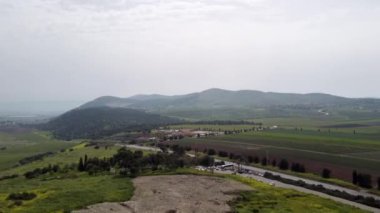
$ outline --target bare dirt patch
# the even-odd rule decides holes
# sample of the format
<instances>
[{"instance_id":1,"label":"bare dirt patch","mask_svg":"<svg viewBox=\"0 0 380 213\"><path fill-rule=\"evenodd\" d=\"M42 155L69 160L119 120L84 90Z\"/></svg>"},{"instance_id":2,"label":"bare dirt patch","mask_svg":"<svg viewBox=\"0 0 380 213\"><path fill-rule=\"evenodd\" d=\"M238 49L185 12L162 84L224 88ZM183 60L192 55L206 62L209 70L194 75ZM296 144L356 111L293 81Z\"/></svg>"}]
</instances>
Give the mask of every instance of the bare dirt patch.
<instances>
[{"instance_id":1,"label":"bare dirt patch","mask_svg":"<svg viewBox=\"0 0 380 213\"><path fill-rule=\"evenodd\" d=\"M226 179L206 176L184 175L175 175L171 176L155 176L139 177L133 180L135 188L134 195L130 201L122 203L104 203L91 206L84 210L76 211L82 213L119 212L154 213L175 213L210 212L229 212L231 209L227 202L232 200L237 196L237 192L241 191L252 190L250 187L241 183Z\"/></svg>"}]
</instances>

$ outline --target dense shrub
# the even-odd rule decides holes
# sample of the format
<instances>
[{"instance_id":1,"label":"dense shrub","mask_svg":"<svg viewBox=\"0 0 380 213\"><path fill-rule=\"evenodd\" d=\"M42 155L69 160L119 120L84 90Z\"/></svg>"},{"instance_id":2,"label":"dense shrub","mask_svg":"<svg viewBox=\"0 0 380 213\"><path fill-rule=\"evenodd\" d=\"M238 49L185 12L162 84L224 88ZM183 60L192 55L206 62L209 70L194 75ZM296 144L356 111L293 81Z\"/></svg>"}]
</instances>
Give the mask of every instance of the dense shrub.
<instances>
[{"instance_id":1,"label":"dense shrub","mask_svg":"<svg viewBox=\"0 0 380 213\"><path fill-rule=\"evenodd\" d=\"M366 188L372 188L372 180L371 175L367 174L365 174L359 173L357 177L357 181L359 186Z\"/></svg>"},{"instance_id":2,"label":"dense shrub","mask_svg":"<svg viewBox=\"0 0 380 213\"><path fill-rule=\"evenodd\" d=\"M223 151L219 151L218 154L220 157L228 157L228 152Z\"/></svg>"},{"instance_id":3,"label":"dense shrub","mask_svg":"<svg viewBox=\"0 0 380 213\"><path fill-rule=\"evenodd\" d=\"M261 164L264 166L268 165L267 164L267 158L265 157L264 156L261 160Z\"/></svg>"},{"instance_id":4,"label":"dense shrub","mask_svg":"<svg viewBox=\"0 0 380 213\"><path fill-rule=\"evenodd\" d=\"M204 155L201 159L200 157L198 164L199 162L199 166L200 165L208 167L206 166L212 166L214 163L214 158L211 157L207 155L205 157Z\"/></svg>"},{"instance_id":5,"label":"dense shrub","mask_svg":"<svg viewBox=\"0 0 380 213\"><path fill-rule=\"evenodd\" d=\"M37 195L34 193L23 192L21 193L12 193L8 195L7 199L10 200L30 200L34 199Z\"/></svg>"},{"instance_id":6,"label":"dense shrub","mask_svg":"<svg viewBox=\"0 0 380 213\"><path fill-rule=\"evenodd\" d=\"M275 167L277 166L277 162L274 158L274 160L272 160L272 166Z\"/></svg>"},{"instance_id":7,"label":"dense shrub","mask_svg":"<svg viewBox=\"0 0 380 213\"><path fill-rule=\"evenodd\" d=\"M27 157L20 160L19 163L22 165L30 163L38 160L42 160L45 157L50 156L54 154L53 152L45 152L47 153L43 153Z\"/></svg>"},{"instance_id":8,"label":"dense shrub","mask_svg":"<svg viewBox=\"0 0 380 213\"><path fill-rule=\"evenodd\" d=\"M291 166L291 170L295 172L299 172L304 173L306 171L304 165L303 165L299 163L292 163Z\"/></svg>"},{"instance_id":9,"label":"dense shrub","mask_svg":"<svg viewBox=\"0 0 380 213\"><path fill-rule=\"evenodd\" d=\"M281 170L285 170L289 169L289 164L287 160L286 159L282 159L279 164L279 167Z\"/></svg>"},{"instance_id":10,"label":"dense shrub","mask_svg":"<svg viewBox=\"0 0 380 213\"><path fill-rule=\"evenodd\" d=\"M37 177L44 174L49 173L55 173L59 171L60 169L61 168L57 165L49 165L48 167L38 168L28 172L24 173L24 176L28 179L36 178Z\"/></svg>"},{"instance_id":11,"label":"dense shrub","mask_svg":"<svg viewBox=\"0 0 380 213\"><path fill-rule=\"evenodd\" d=\"M208 153L207 151L208 155L215 155L216 153L217 152L213 149L208 149Z\"/></svg>"},{"instance_id":12,"label":"dense shrub","mask_svg":"<svg viewBox=\"0 0 380 213\"><path fill-rule=\"evenodd\" d=\"M328 169L324 168L322 172L322 177L325 178L330 178L331 176L331 171Z\"/></svg>"}]
</instances>

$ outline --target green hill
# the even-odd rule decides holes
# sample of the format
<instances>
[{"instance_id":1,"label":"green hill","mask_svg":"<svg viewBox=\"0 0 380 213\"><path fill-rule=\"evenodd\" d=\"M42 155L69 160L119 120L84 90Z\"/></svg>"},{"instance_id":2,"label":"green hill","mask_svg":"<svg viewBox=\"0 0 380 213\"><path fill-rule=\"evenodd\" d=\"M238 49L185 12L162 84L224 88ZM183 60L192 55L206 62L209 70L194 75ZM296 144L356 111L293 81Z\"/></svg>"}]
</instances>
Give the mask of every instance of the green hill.
<instances>
[{"instance_id":1,"label":"green hill","mask_svg":"<svg viewBox=\"0 0 380 213\"><path fill-rule=\"evenodd\" d=\"M41 128L52 131L55 137L63 139L86 138L97 138L123 131L137 131L148 130L150 128L177 122L179 121L176 119L132 109L123 108L97 107L96 108L76 109L68 112L58 117L43 125Z\"/></svg>"}]
</instances>

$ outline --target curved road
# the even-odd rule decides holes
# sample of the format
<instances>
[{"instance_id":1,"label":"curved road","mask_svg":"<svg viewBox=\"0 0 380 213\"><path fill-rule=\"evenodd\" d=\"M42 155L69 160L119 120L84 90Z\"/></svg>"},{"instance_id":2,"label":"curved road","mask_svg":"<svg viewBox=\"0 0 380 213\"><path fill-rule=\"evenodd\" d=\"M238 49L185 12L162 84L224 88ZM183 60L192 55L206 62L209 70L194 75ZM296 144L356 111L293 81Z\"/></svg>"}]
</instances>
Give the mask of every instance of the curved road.
<instances>
[{"instance_id":1,"label":"curved road","mask_svg":"<svg viewBox=\"0 0 380 213\"><path fill-rule=\"evenodd\" d=\"M246 177L252 178L259 181L271 184L273 184L278 187L292 189L302 192L312 194L339 202L372 212L380 213L380 209L375 208L358 203L347 200L322 193L301 187L283 183L278 181L272 180L258 175L248 174L237 174ZM289 175L260 168L245 165L241 165L241 168L244 169L250 170L256 173L263 174L267 172L271 173L275 175L279 175L284 178L294 180L301 180L308 184L321 185L327 189L337 190L346 192L353 195L359 195L367 197L372 197L375 199L380 200L380 196L370 194L364 191L358 191L339 186L307 179ZM129 148L138 149L157 152L162 150L155 147L150 147L134 145L120 145ZM215 170L216 173L230 174L233 172ZM227 164L232 164L236 166L238 165L234 162L224 161L226 165ZM191 154L186 154L192 157L195 157L195 155Z\"/></svg>"},{"instance_id":2,"label":"curved road","mask_svg":"<svg viewBox=\"0 0 380 213\"><path fill-rule=\"evenodd\" d=\"M260 176L248 174L238 174L236 175L240 175L245 177L252 178L259 181L273 185L273 186L282 188L291 189L301 192L316 195L325 198L329 199L345 204L359 208L363 210L369 211L371 212L380 213L380 209L375 208L358 203L347 200L329 195L319 192L311 190L301 187L283 183L278 181L268 179ZM231 174L232 172L221 171L216 170L213 172L217 173L226 174Z\"/></svg>"}]
</instances>

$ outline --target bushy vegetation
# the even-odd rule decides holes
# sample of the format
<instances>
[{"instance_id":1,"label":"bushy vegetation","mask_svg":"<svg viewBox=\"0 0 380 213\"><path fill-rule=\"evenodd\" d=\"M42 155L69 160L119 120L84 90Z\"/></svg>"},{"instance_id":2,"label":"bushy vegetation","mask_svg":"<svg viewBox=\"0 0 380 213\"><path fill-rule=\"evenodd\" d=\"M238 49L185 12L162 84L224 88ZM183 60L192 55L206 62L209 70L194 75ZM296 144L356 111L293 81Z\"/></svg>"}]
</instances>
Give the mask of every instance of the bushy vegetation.
<instances>
[{"instance_id":1,"label":"bushy vegetation","mask_svg":"<svg viewBox=\"0 0 380 213\"><path fill-rule=\"evenodd\" d=\"M7 199L10 200L31 200L38 196L34 193L23 192L21 193L12 193L8 195Z\"/></svg>"},{"instance_id":2,"label":"bushy vegetation","mask_svg":"<svg viewBox=\"0 0 380 213\"><path fill-rule=\"evenodd\" d=\"M31 171L29 171L24 174L25 178L30 179L38 177L38 176L43 175L49 173L55 173L59 171L60 169L61 168L57 165L49 165L48 167L38 168L35 169Z\"/></svg>"},{"instance_id":3,"label":"bushy vegetation","mask_svg":"<svg viewBox=\"0 0 380 213\"><path fill-rule=\"evenodd\" d=\"M53 155L55 153L51 152L44 152L46 153L42 153L31 156L26 157L20 160L19 163L22 165L33 162L33 161L42 160L44 157Z\"/></svg>"},{"instance_id":4,"label":"bushy vegetation","mask_svg":"<svg viewBox=\"0 0 380 213\"><path fill-rule=\"evenodd\" d=\"M162 152L152 153L148 155L144 156L143 152L138 150L134 151L124 148L119 149L117 153L110 158L106 158L100 159L96 157L94 158L87 158L87 156L79 159L78 167L78 171L87 171L90 175L105 172L110 172L112 167L113 170L114 168L114 172L122 176L135 177L142 173L143 171L147 170L168 169L175 169L180 167L196 165L198 163L203 163L203 158L198 162L192 158L185 155L185 148L178 146L173 146L173 153Z\"/></svg>"},{"instance_id":5,"label":"bushy vegetation","mask_svg":"<svg viewBox=\"0 0 380 213\"><path fill-rule=\"evenodd\" d=\"M322 177L325 178L330 178L331 176L331 170L324 168L322 171Z\"/></svg>"},{"instance_id":6,"label":"bushy vegetation","mask_svg":"<svg viewBox=\"0 0 380 213\"><path fill-rule=\"evenodd\" d=\"M368 189L372 188L372 179L371 175L362 173L359 173L355 170L354 169L352 180L353 180L353 184L357 185L361 187L368 188Z\"/></svg>"}]
</instances>

